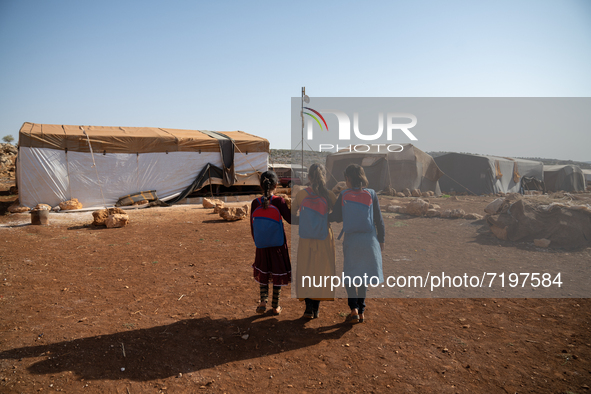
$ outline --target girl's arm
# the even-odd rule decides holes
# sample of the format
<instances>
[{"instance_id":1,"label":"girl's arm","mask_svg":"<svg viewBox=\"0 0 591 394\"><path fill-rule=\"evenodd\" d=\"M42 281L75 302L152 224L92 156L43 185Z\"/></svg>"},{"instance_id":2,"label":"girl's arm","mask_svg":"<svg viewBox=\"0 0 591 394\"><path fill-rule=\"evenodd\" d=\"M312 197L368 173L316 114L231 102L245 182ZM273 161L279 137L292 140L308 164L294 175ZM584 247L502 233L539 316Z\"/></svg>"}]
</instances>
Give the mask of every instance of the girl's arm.
<instances>
[{"instance_id":1,"label":"girl's arm","mask_svg":"<svg viewBox=\"0 0 591 394\"><path fill-rule=\"evenodd\" d=\"M288 207L286 201L281 197L278 198L273 198L273 202L277 201L279 202L274 204L279 210L283 218L291 225L291 221L292 217L291 212Z\"/></svg>"},{"instance_id":2,"label":"girl's arm","mask_svg":"<svg viewBox=\"0 0 591 394\"><path fill-rule=\"evenodd\" d=\"M383 219L380 208L379 201L377 195L374 190L372 190L373 208L373 213L374 223L376 227L378 241L381 245L385 243L385 227Z\"/></svg>"},{"instance_id":3,"label":"girl's arm","mask_svg":"<svg viewBox=\"0 0 591 394\"><path fill-rule=\"evenodd\" d=\"M332 211L329 215L329 222L342 222L342 194L339 194L338 198L336 202L333 206L333 210Z\"/></svg>"},{"instance_id":4,"label":"girl's arm","mask_svg":"<svg viewBox=\"0 0 591 394\"><path fill-rule=\"evenodd\" d=\"M251 234L254 240L253 220L252 215L254 210L259 206L258 201L256 199L251 202L250 213L250 224Z\"/></svg>"}]
</instances>

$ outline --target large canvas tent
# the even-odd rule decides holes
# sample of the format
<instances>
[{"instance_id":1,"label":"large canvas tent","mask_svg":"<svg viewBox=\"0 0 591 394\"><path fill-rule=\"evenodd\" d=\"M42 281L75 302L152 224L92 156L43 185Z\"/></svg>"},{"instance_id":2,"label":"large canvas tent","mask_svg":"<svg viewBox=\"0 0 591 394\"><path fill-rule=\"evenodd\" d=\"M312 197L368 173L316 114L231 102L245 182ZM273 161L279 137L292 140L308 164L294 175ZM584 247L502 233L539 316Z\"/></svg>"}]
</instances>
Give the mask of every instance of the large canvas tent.
<instances>
[{"instance_id":1,"label":"large canvas tent","mask_svg":"<svg viewBox=\"0 0 591 394\"><path fill-rule=\"evenodd\" d=\"M585 178L586 183L589 185L591 184L591 169L583 169L582 171Z\"/></svg>"},{"instance_id":2,"label":"large canvas tent","mask_svg":"<svg viewBox=\"0 0 591 394\"><path fill-rule=\"evenodd\" d=\"M543 163L537 161L458 153L449 153L435 158L435 162L445 174L439 181L440 187L443 192L456 192L461 193L465 192L478 195L499 193L521 192L521 182L523 178L534 178L541 182L544 178L543 171Z\"/></svg>"},{"instance_id":3,"label":"large canvas tent","mask_svg":"<svg viewBox=\"0 0 591 394\"><path fill-rule=\"evenodd\" d=\"M585 177L580 167L573 165L549 165L544 167L544 182L548 191L585 191Z\"/></svg>"},{"instance_id":4,"label":"large canvas tent","mask_svg":"<svg viewBox=\"0 0 591 394\"><path fill-rule=\"evenodd\" d=\"M259 174L267 170L269 144L267 140L241 131L219 132L141 127L108 127L53 125L24 123L19 134L19 151L17 165L17 181L21 204L30 207L43 203L54 206L63 201L76 197L85 207L113 206L121 196L154 189L161 200L169 200L210 184L230 186L235 185L259 185Z\"/></svg>"},{"instance_id":5,"label":"large canvas tent","mask_svg":"<svg viewBox=\"0 0 591 394\"><path fill-rule=\"evenodd\" d=\"M390 187L400 191L406 188L411 190L419 189L423 192L430 191L440 194L438 181L442 174L432 157L411 144L399 144L403 147L401 152L388 152L384 146L371 146L369 152L355 152L343 151L328 155L326 159L327 178L327 185L330 189L335 186L337 182L344 181L344 171L349 164L357 164L363 167L369 182L369 188L380 191Z\"/></svg>"}]
</instances>

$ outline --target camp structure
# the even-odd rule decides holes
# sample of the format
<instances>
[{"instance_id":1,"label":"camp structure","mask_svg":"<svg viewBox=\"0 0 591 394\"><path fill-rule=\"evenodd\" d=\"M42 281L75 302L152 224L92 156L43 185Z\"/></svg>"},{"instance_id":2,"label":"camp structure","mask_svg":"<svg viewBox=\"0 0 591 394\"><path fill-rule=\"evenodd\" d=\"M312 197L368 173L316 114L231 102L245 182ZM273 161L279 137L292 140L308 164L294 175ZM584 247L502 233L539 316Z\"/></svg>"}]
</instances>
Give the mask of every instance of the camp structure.
<instances>
[{"instance_id":1,"label":"camp structure","mask_svg":"<svg viewBox=\"0 0 591 394\"><path fill-rule=\"evenodd\" d=\"M591 169L582 169L583 174L585 178L586 184L589 186L591 186Z\"/></svg>"},{"instance_id":2,"label":"camp structure","mask_svg":"<svg viewBox=\"0 0 591 394\"><path fill-rule=\"evenodd\" d=\"M512 192L517 193L522 191L522 180L536 180L538 184L544 181L543 163L538 161L459 153L449 153L444 155L436 157L435 161L444 174L439 181L442 192L448 192L464 193L480 195Z\"/></svg>"},{"instance_id":3,"label":"camp structure","mask_svg":"<svg viewBox=\"0 0 591 394\"><path fill-rule=\"evenodd\" d=\"M556 191L565 191L569 192L574 191L585 191L585 177L580 167L573 165L548 165L544 167L544 180L547 191L553 192Z\"/></svg>"},{"instance_id":4,"label":"camp structure","mask_svg":"<svg viewBox=\"0 0 591 394\"><path fill-rule=\"evenodd\" d=\"M55 205L75 197L86 208L112 206L123 196L145 191L153 191L160 200L174 203L194 191L209 185L238 186L259 185L259 174L267 170L269 142L265 139L240 131L221 132L140 127L71 126L24 123L19 132L19 151L17 165L17 182L21 204L30 207L40 203Z\"/></svg>"},{"instance_id":5,"label":"camp structure","mask_svg":"<svg viewBox=\"0 0 591 394\"><path fill-rule=\"evenodd\" d=\"M410 144L400 144L402 150L397 147L398 152L388 152L384 146L370 146L368 152L342 151L328 155L326 159L327 179L327 187L332 188L339 182L344 180L344 171L349 164L357 164L363 167L369 183L368 187L377 191L381 191L390 187L398 191L402 191L406 188L411 190L419 189L423 192L431 191L440 195L438 180L443 174L431 156Z\"/></svg>"}]
</instances>

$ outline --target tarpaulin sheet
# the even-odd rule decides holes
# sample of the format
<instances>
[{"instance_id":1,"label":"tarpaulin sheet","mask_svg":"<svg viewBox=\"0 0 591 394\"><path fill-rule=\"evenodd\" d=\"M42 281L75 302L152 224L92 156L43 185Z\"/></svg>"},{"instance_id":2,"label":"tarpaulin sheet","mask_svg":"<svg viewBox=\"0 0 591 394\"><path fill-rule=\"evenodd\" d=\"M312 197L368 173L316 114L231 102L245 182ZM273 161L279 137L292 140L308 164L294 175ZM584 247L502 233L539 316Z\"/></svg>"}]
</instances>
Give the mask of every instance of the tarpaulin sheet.
<instances>
[{"instance_id":1,"label":"tarpaulin sheet","mask_svg":"<svg viewBox=\"0 0 591 394\"><path fill-rule=\"evenodd\" d=\"M93 168L93 156L88 152L81 152L21 146L19 150L17 173L20 203L31 208L40 202L54 206L61 202L75 197L82 203L84 208L108 206L113 206L121 196L145 190L156 190L160 199L165 199L186 189L194 180L197 175L208 163L222 167L220 152L181 152L132 154L126 153L94 153L94 160L97 166ZM237 179L236 185L259 185L257 173L267 171L268 152L250 152L248 153L235 153L235 161L234 165ZM205 184L222 184L222 179L210 177Z\"/></svg>"},{"instance_id":2,"label":"tarpaulin sheet","mask_svg":"<svg viewBox=\"0 0 591 394\"><path fill-rule=\"evenodd\" d=\"M207 133L196 130L188 130L145 127L78 126L37 124L25 122L21 128L19 134L19 146L85 152L90 152L85 131L88 136L94 151L102 153L135 153L192 151L197 152L220 152L218 140ZM216 132L233 139L239 152L269 152L269 140L240 131Z\"/></svg>"},{"instance_id":3,"label":"tarpaulin sheet","mask_svg":"<svg viewBox=\"0 0 591 394\"><path fill-rule=\"evenodd\" d=\"M519 193L521 188L520 178L524 176L533 177L541 181L543 180L543 162L520 159L504 158L493 156L489 156L455 153L450 153L435 158L435 161L444 174L439 180L440 189L444 192L467 192L476 195L513 192L511 193Z\"/></svg>"},{"instance_id":4,"label":"tarpaulin sheet","mask_svg":"<svg viewBox=\"0 0 591 394\"><path fill-rule=\"evenodd\" d=\"M412 190L419 189L424 192L432 191L439 195L438 179L443 174L431 156L410 144L400 144L404 148L399 152L387 152L384 147L371 146L369 152L341 152L328 155L326 161L326 167L329 174L326 185L330 188L335 186L337 182L344 181L344 170L350 164L358 164L363 167L369 182L370 188L380 191L390 186L398 191L408 188Z\"/></svg>"}]
</instances>

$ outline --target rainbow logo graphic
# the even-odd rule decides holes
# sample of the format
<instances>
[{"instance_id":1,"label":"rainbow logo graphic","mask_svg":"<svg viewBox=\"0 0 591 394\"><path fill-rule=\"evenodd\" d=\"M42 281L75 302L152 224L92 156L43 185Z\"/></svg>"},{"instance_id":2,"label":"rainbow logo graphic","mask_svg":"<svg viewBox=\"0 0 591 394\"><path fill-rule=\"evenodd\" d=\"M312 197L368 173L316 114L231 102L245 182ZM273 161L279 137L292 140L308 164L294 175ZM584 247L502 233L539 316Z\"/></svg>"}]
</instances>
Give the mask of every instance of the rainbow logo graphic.
<instances>
[{"instance_id":1,"label":"rainbow logo graphic","mask_svg":"<svg viewBox=\"0 0 591 394\"><path fill-rule=\"evenodd\" d=\"M321 119L325 126L328 132L328 127L326 122L323 116L317 111L313 109L308 107L303 107L306 109L313 112L315 114ZM322 131L323 129L323 127L318 118L312 114L307 112L305 112L303 113L313 118L319 125L321 129Z\"/></svg>"}]
</instances>

